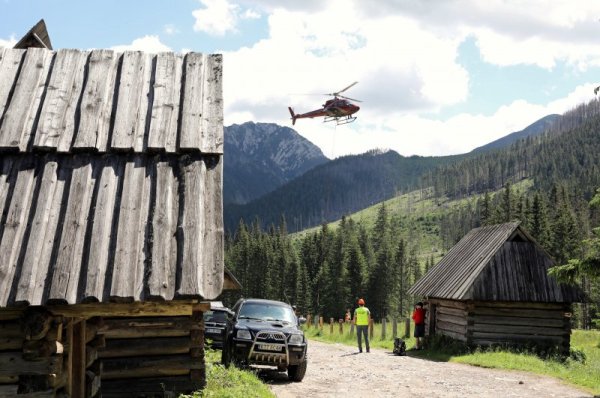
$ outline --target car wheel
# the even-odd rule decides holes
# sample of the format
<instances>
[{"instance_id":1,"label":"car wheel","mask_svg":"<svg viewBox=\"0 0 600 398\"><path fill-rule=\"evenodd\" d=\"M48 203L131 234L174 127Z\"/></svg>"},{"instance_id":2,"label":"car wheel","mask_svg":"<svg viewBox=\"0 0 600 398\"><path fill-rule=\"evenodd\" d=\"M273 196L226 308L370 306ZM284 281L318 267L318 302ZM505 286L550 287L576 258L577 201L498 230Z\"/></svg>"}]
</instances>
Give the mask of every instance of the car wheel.
<instances>
[{"instance_id":1,"label":"car wheel","mask_svg":"<svg viewBox=\"0 0 600 398\"><path fill-rule=\"evenodd\" d=\"M228 368L231 365L232 361L232 353L231 344L224 344L222 351L221 361L224 366Z\"/></svg>"},{"instance_id":2,"label":"car wheel","mask_svg":"<svg viewBox=\"0 0 600 398\"><path fill-rule=\"evenodd\" d=\"M289 380L296 382L301 382L303 379L305 375L307 368L307 360L306 360L297 365L290 365L288 368L288 376Z\"/></svg>"}]
</instances>

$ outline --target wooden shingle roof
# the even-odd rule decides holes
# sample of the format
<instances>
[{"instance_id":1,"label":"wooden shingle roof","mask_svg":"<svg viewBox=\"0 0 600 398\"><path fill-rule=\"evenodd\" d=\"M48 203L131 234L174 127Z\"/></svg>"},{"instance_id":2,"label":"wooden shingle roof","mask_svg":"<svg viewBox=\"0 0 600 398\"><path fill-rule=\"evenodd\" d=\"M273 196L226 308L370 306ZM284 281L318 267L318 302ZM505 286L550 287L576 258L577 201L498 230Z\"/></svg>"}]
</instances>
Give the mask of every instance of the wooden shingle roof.
<instances>
[{"instance_id":1,"label":"wooden shingle roof","mask_svg":"<svg viewBox=\"0 0 600 398\"><path fill-rule=\"evenodd\" d=\"M220 294L223 282L222 157L223 140L221 84L222 74L220 55L127 52L62 50L55 52L44 49L31 48L27 50L0 49L0 307L17 305L70 304L86 302L168 300L193 297L211 299Z\"/></svg>"},{"instance_id":2,"label":"wooden shingle roof","mask_svg":"<svg viewBox=\"0 0 600 398\"><path fill-rule=\"evenodd\" d=\"M547 274L547 269L554 265L553 261L519 224L514 222L473 229L466 235L423 277L409 290L411 294L433 298L460 300L550 302L576 302L584 300L582 292L575 287L559 284Z\"/></svg>"}]
</instances>

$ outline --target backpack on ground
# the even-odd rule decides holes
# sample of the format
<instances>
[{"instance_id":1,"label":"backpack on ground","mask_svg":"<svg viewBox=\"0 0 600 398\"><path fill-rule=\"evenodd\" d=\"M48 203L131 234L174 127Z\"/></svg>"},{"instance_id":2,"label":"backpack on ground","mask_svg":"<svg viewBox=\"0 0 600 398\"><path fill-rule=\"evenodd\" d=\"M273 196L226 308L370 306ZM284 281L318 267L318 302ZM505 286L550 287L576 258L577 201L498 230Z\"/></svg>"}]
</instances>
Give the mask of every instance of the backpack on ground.
<instances>
[{"instance_id":1,"label":"backpack on ground","mask_svg":"<svg viewBox=\"0 0 600 398\"><path fill-rule=\"evenodd\" d=\"M396 355L402 356L406 355L406 345L404 341L400 338L395 338L394 341L394 346L393 353Z\"/></svg>"}]
</instances>

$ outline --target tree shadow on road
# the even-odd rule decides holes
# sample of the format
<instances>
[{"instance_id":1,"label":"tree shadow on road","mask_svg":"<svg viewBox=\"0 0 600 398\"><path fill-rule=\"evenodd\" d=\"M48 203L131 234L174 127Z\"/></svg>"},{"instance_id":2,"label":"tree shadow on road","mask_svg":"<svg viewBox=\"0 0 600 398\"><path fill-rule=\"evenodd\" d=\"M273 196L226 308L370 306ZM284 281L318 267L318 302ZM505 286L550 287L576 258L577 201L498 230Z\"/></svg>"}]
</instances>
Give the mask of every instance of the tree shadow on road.
<instances>
[{"instance_id":1,"label":"tree shadow on road","mask_svg":"<svg viewBox=\"0 0 600 398\"><path fill-rule=\"evenodd\" d=\"M454 356L447 353L430 351L431 350L407 350L405 356L413 358L425 360L433 362L447 362ZM392 352L386 352L391 356L398 356Z\"/></svg>"}]
</instances>

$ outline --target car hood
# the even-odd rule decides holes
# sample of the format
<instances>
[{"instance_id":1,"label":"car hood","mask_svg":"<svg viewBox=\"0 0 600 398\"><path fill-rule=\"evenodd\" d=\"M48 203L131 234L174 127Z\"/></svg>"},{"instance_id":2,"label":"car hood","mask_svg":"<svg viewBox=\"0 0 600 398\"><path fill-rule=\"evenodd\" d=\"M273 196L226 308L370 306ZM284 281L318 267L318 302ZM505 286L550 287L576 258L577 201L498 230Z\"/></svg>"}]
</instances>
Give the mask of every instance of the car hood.
<instances>
[{"instance_id":1,"label":"car hood","mask_svg":"<svg viewBox=\"0 0 600 398\"><path fill-rule=\"evenodd\" d=\"M253 332L264 331L266 330L271 331L277 331L285 333L283 334L298 333L299 331L298 326L292 323L274 322L267 321L245 320L238 321L238 326L247 328Z\"/></svg>"}]
</instances>

